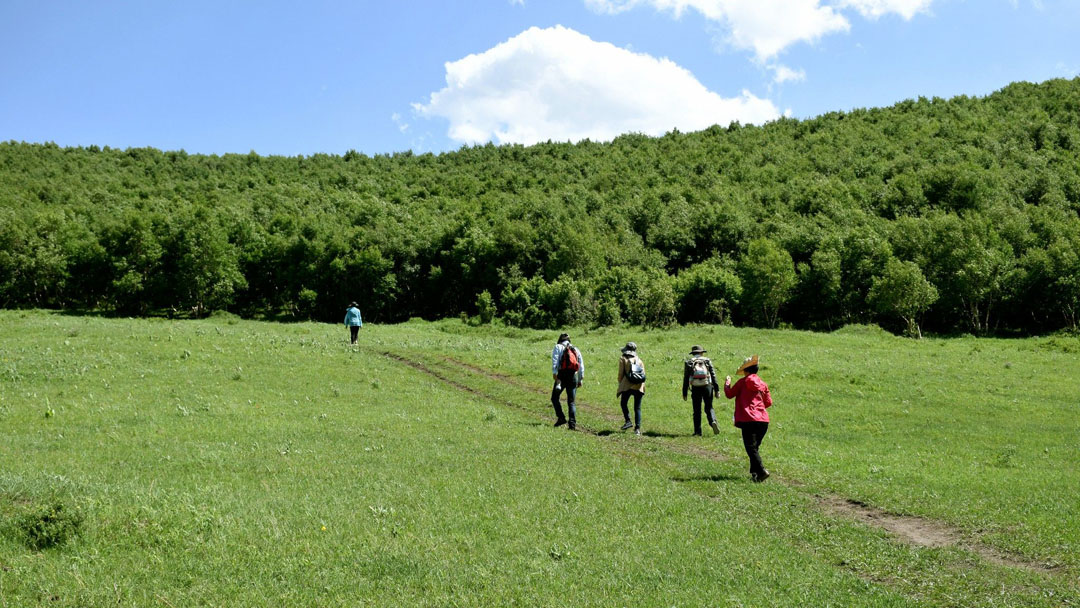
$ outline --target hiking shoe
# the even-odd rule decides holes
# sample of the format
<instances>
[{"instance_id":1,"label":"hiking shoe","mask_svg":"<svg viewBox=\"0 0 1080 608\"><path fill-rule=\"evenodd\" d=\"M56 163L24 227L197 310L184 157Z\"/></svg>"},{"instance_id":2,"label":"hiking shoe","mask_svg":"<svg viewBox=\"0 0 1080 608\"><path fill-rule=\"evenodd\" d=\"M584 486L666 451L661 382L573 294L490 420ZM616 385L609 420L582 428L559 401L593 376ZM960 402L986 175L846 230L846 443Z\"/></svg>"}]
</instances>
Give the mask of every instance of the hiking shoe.
<instances>
[{"instance_id":1,"label":"hiking shoe","mask_svg":"<svg viewBox=\"0 0 1080 608\"><path fill-rule=\"evenodd\" d=\"M636 428L635 427L634 432L636 436L641 436L642 434L640 428Z\"/></svg>"},{"instance_id":2,"label":"hiking shoe","mask_svg":"<svg viewBox=\"0 0 1080 608\"><path fill-rule=\"evenodd\" d=\"M714 433L714 435L720 433L719 427L715 421L711 421L709 424L712 429Z\"/></svg>"},{"instance_id":3,"label":"hiking shoe","mask_svg":"<svg viewBox=\"0 0 1080 608\"><path fill-rule=\"evenodd\" d=\"M693 432L693 436L702 436L702 432L700 430Z\"/></svg>"},{"instance_id":4,"label":"hiking shoe","mask_svg":"<svg viewBox=\"0 0 1080 608\"><path fill-rule=\"evenodd\" d=\"M625 430L629 429L633 427L633 425L631 421L628 420L622 425L621 430Z\"/></svg>"},{"instance_id":5,"label":"hiking shoe","mask_svg":"<svg viewBox=\"0 0 1080 608\"><path fill-rule=\"evenodd\" d=\"M568 430L576 430L576 425L574 422L570 422L568 425Z\"/></svg>"},{"instance_id":6,"label":"hiking shoe","mask_svg":"<svg viewBox=\"0 0 1080 608\"><path fill-rule=\"evenodd\" d=\"M757 479L758 482L762 482L766 480L770 475L770 473L766 470L764 469L758 474Z\"/></svg>"},{"instance_id":7,"label":"hiking shoe","mask_svg":"<svg viewBox=\"0 0 1080 608\"><path fill-rule=\"evenodd\" d=\"M567 424L567 422L565 418L558 418L554 424L554 427L558 427Z\"/></svg>"}]
</instances>

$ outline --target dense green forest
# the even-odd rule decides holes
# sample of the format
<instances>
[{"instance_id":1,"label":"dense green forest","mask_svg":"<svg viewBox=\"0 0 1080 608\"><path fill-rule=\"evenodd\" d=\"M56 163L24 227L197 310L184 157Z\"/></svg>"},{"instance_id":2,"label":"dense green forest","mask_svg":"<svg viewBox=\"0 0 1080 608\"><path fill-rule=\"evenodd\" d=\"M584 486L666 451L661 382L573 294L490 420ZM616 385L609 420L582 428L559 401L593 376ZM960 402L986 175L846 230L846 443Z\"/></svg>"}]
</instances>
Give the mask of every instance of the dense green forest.
<instances>
[{"instance_id":1,"label":"dense green forest","mask_svg":"<svg viewBox=\"0 0 1080 608\"><path fill-rule=\"evenodd\" d=\"M1011 85L985 98L912 99L888 108L832 113L808 120L782 119L759 127L734 124L655 138L630 133L607 143L476 146L441 154L272 156L191 154L153 149L62 148L54 144L0 143L0 306L65 308L130 314L196 314L223 309L247 316L341 320L349 300L358 300L366 320L385 321L465 315L535 328L577 324L708 322L829 329L851 322L877 322L898 332L1012 333L1077 329L1080 312L1080 78Z\"/></svg>"}]
</instances>

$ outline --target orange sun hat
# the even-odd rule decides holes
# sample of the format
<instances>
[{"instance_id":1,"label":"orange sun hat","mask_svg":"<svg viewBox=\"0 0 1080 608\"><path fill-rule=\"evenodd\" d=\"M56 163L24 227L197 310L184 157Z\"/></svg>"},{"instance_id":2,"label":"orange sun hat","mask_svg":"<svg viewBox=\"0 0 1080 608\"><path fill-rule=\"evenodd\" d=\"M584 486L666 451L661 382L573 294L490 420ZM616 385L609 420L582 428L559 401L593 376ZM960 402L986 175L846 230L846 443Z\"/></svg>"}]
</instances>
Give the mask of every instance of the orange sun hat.
<instances>
[{"instance_id":1,"label":"orange sun hat","mask_svg":"<svg viewBox=\"0 0 1080 608\"><path fill-rule=\"evenodd\" d=\"M752 355L754 356L745 358L741 366L737 369L737 373L740 373L744 375L748 375L744 370L748 367L758 365L759 357L758 355Z\"/></svg>"}]
</instances>

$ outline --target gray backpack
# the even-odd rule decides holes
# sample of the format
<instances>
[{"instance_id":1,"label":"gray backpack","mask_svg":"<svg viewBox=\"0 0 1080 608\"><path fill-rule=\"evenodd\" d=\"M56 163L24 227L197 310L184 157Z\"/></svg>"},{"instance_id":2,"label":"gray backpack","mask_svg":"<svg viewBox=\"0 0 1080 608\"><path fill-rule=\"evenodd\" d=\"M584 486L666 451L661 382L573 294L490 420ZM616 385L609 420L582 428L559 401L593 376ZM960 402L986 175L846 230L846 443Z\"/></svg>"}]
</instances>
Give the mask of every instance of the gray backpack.
<instances>
[{"instance_id":1,"label":"gray backpack","mask_svg":"<svg viewBox=\"0 0 1080 608\"><path fill-rule=\"evenodd\" d=\"M687 361L687 365L691 368L690 382L691 386L700 387L707 386L711 386L712 380L710 370L711 365L708 359L703 357L696 357Z\"/></svg>"},{"instance_id":2,"label":"gray backpack","mask_svg":"<svg viewBox=\"0 0 1080 608\"><path fill-rule=\"evenodd\" d=\"M631 384L641 384L645 382L646 376L641 361L636 356L628 360L628 367L625 376Z\"/></svg>"}]
</instances>

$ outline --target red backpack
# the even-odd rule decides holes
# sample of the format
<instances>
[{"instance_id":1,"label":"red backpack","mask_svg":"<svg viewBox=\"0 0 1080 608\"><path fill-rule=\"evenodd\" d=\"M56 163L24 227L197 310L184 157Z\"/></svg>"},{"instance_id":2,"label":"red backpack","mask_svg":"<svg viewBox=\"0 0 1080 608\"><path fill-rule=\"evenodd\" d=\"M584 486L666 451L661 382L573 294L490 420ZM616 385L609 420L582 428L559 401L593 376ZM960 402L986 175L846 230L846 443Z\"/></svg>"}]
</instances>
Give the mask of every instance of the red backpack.
<instances>
[{"instance_id":1,"label":"red backpack","mask_svg":"<svg viewBox=\"0 0 1080 608\"><path fill-rule=\"evenodd\" d=\"M576 372L580 370L580 361L576 351L572 345L568 342L561 357L559 369L566 372Z\"/></svg>"}]
</instances>

